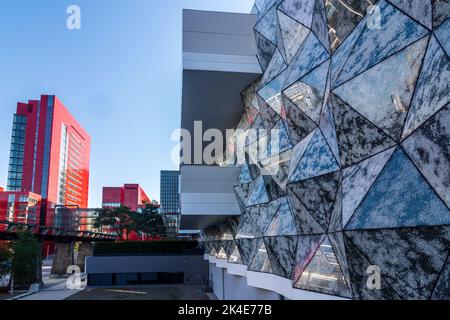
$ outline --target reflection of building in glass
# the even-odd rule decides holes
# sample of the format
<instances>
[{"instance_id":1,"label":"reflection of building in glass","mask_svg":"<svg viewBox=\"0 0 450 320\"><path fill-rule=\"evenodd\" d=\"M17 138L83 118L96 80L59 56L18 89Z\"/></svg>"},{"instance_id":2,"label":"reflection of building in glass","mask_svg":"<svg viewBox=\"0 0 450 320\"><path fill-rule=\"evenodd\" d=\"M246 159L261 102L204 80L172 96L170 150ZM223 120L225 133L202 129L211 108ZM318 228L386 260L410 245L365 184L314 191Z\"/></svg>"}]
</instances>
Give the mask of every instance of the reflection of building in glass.
<instances>
[{"instance_id":1,"label":"reflection of building in glass","mask_svg":"<svg viewBox=\"0 0 450 320\"><path fill-rule=\"evenodd\" d=\"M402 1L304 0L255 1L254 16L184 11L184 55L182 128L190 128L193 114L208 127L241 129L240 135L251 129L266 129L267 135L249 143L272 140L272 128L278 129L280 162L277 170L266 170L267 159L273 152L260 156L247 155L246 163L239 167L194 166L183 164L180 168L181 229L201 229L202 244L209 258L214 292L220 299L246 298L331 299L449 299L450 182L450 38L450 3L446 1ZM247 35L245 19L253 21L255 50L263 74L249 68L252 60L232 34ZM381 290L372 290L366 285L373 265L381 269ZM195 37L209 29L217 31L206 43L199 43ZM240 91L236 84L253 76ZM240 290L225 290L227 281ZM229 124L237 112L242 117ZM367 13L370 3L378 5Z\"/></svg>"},{"instance_id":2,"label":"reflection of building in glass","mask_svg":"<svg viewBox=\"0 0 450 320\"><path fill-rule=\"evenodd\" d=\"M56 96L42 95L40 100L31 100L27 103L18 103L17 110L13 120L8 178L8 191L17 191L32 192L42 196L42 202L40 220L41 225L52 226L54 210L56 205L73 205L87 208L88 198L90 142L90 137L58 99Z\"/></svg>"}]
</instances>

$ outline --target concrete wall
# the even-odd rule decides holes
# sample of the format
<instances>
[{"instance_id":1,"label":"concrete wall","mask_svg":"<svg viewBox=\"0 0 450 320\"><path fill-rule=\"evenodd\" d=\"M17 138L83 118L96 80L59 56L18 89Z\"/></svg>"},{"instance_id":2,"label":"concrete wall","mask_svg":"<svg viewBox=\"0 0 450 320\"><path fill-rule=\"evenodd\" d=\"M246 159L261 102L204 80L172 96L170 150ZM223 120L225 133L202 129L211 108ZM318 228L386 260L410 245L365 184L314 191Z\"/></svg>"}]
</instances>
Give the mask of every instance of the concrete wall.
<instances>
[{"instance_id":1,"label":"concrete wall","mask_svg":"<svg viewBox=\"0 0 450 320\"><path fill-rule=\"evenodd\" d=\"M210 270L210 275L212 276L213 286L213 291L219 300L280 300L280 295L274 292L254 287L248 285L246 277L230 274L228 273L226 269L218 267L214 264L210 262L209 266Z\"/></svg>"},{"instance_id":2,"label":"concrete wall","mask_svg":"<svg viewBox=\"0 0 450 320\"><path fill-rule=\"evenodd\" d=\"M208 262L205 262L202 255L189 255L183 256L179 255L177 256L122 256L100 257L86 257L86 274L93 274L116 273L138 273L161 272L167 272L171 273L180 272L184 272L185 285L203 285L208 277Z\"/></svg>"}]
</instances>

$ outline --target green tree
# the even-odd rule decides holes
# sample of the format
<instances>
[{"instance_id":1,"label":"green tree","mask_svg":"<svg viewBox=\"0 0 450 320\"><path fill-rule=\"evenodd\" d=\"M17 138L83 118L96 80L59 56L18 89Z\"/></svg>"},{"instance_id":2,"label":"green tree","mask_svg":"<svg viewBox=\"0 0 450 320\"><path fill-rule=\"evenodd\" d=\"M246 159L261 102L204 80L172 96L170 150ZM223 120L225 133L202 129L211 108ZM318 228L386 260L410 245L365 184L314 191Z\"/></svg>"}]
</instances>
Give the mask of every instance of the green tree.
<instances>
[{"instance_id":1,"label":"green tree","mask_svg":"<svg viewBox=\"0 0 450 320\"><path fill-rule=\"evenodd\" d=\"M160 214L156 205L152 203L146 203L145 207L140 210L135 216L135 227L136 231L143 233L147 235L151 235L152 237L164 235L166 231L164 220Z\"/></svg>"},{"instance_id":2,"label":"green tree","mask_svg":"<svg viewBox=\"0 0 450 320\"><path fill-rule=\"evenodd\" d=\"M122 206L117 208L111 209L106 208L97 210L97 216L94 220L94 228L100 228L105 227L113 229L122 241L124 237L128 240L129 235L133 230L135 226L135 215L136 213L129 208L124 206Z\"/></svg>"},{"instance_id":3,"label":"green tree","mask_svg":"<svg viewBox=\"0 0 450 320\"><path fill-rule=\"evenodd\" d=\"M14 279L14 283L18 286L27 286L40 281L37 271L40 269L40 253L41 247L39 242L35 235L29 231L19 230L17 233L17 240L12 241L11 248L13 253L12 258L12 275Z\"/></svg>"}]
</instances>

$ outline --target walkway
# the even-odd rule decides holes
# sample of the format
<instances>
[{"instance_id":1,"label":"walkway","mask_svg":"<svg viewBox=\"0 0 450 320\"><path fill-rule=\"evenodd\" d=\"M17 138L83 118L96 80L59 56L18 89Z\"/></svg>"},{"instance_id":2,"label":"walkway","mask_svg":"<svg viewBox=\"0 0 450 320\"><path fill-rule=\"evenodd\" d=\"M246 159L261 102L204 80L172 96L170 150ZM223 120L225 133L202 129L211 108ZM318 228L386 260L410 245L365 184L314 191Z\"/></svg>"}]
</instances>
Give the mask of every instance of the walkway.
<instances>
[{"instance_id":1,"label":"walkway","mask_svg":"<svg viewBox=\"0 0 450 320\"><path fill-rule=\"evenodd\" d=\"M51 279L50 275L52 260L43 260L42 275L44 284L44 288L40 291L34 294L28 295L17 300L64 300L72 295L80 292L80 290L70 290L66 288L66 279Z\"/></svg>"}]
</instances>

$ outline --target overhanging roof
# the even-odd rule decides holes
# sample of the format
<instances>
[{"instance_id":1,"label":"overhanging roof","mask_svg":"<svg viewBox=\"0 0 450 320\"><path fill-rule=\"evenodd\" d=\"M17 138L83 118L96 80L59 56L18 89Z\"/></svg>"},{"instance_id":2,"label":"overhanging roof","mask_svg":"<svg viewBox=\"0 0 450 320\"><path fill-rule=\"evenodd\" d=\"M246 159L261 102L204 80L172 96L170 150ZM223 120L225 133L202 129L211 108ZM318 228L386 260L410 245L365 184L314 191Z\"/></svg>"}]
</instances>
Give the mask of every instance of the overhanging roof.
<instances>
[{"instance_id":1,"label":"overhanging roof","mask_svg":"<svg viewBox=\"0 0 450 320\"><path fill-rule=\"evenodd\" d=\"M225 133L225 129L231 129L238 123L243 113L243 107L240 93L262 73L256 56L257 52L253 31L256 19L255 15L191 10L183 10L183 83L181 128L186 129L193 134L194 130L194 121L202 121L203 131L212 128L218 129Z\"/></svg>"}]
</instances>

